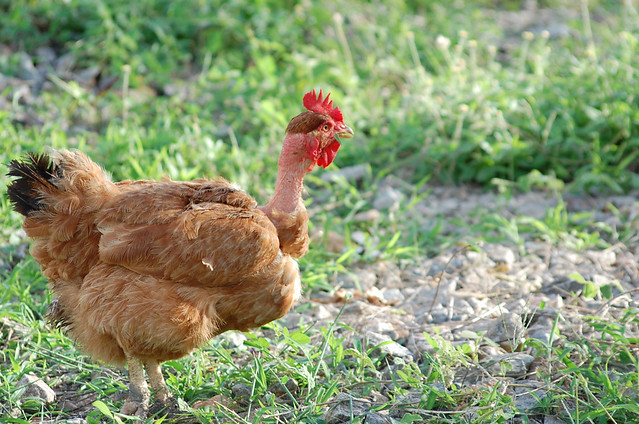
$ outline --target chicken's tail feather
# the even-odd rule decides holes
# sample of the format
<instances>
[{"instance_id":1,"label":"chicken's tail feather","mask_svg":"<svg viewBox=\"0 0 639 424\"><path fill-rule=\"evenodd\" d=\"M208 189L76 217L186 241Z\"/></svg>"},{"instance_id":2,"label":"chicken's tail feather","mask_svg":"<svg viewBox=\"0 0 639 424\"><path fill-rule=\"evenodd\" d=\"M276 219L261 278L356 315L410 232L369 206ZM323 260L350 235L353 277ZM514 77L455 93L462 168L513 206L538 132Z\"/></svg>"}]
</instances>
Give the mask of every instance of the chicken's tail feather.
<instances>
[{"instance_id":1,"label":"chicken's tail feather","mask_svg":"<svg viewBox=\"0 0 639 424\"><path fill-rule=\"evenodd\" d=\"M29 153L25 160L12 160L9 165L8 176L18 177L10 183L7 189L8 197L15 210L26 217L33 211L40 210L45 206L42 200L42 194L43 189L51 189L55 186L53 182L57 176L58 169L47 154L43 153L41 154Z\"/></svg>"},{"instance_id":2,"label":"chicken's tail feather","mask_svg":"<svg viewBox=\"0 0 639 424\"><path fill-rule=\"evenodd\" d=\"M68 316L70 315L65 311L63 309L58 298L57 297L53 297L48 307L46 317L47 322L54 327L63 329L71 326Z\"/></svg>"}]
</instances>

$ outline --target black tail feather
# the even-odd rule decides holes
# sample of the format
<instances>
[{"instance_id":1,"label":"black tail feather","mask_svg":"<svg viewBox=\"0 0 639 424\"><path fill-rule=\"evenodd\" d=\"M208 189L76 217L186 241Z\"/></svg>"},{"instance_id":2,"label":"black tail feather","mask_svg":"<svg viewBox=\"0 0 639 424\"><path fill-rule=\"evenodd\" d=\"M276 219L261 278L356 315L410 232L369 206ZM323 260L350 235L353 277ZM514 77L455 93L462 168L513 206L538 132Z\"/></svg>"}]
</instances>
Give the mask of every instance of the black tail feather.
<instances>
[{"instance_id":1,"label":"black tail feather","mask_svg":"<svg viewBox=\"0 0 639 424\"><path fill-rule=\"evenodd\" d=\"M28 153L27 157L23 160L12 160L9 165L9 170L7 176L18 177L10 183L7 188L8 197L13 206L16 211L25 216L33 211L42 209L44 205L39 194L38 186L53 187L53 181L56 177L56 168L47 154Z\"/></svg>"}]
</instances>

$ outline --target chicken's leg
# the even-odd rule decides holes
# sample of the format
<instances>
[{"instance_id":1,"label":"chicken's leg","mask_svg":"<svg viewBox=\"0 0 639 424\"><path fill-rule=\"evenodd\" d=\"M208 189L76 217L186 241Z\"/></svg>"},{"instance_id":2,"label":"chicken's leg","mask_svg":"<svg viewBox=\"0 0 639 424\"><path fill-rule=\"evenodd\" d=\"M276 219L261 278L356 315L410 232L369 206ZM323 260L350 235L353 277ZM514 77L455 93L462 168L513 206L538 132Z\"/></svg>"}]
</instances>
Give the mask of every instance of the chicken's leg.
<instances>
[{"instance_id":1,"label":"chicken's leg","mask_svg":"<svg viewBox=\"0 0 639 424\"><path fill-rule=\"evenodd\" d=\"M149 380L151 386L155 392L154 396L156 402L160 402L163 406L167 405L171 398L171 394L169 392L167 387L163 376L161 370L160 365L157 361L153 360L145 360L144 364Z\"/></svg>"},{"instance_id":2,"label":"chicken's leg","mask_svg":"<svg viewBox=\"0 0 639 424\"><path fill-rule=\"evenodd\" d=\"M150 393L144 373L143 364L141 360L135 357L127 356L127 362L129 370L129 396L122 408L120 413L127 415L135 415L139 417L146 418L150 397Z\"/></svg>"}]
</instances>

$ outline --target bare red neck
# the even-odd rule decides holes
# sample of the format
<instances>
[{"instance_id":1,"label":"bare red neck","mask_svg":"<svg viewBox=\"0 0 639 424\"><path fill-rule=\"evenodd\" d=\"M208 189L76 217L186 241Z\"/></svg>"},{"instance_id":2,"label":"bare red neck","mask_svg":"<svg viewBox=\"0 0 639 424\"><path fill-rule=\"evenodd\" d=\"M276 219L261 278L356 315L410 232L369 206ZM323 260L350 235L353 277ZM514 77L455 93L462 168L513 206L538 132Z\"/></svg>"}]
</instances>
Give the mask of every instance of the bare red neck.
<instances>
[{"instance_id":1,"label":"bare red neck","mask_svg":"<svg viewBox=\"0 0 639 424\"><path fill-rule=\"evenodd\" d=\"M286 136L283 144L278 163L278 173L274 193L272 198L268 204L260 208L269 216L274 209L284 213L290 214L295 211L302 197L303 185L303 180L306 173L313 169L314 165L313 161L305 157L306 153L305 147L307 135L303 134L291 134Z\"/></svg>"}]
</instances>

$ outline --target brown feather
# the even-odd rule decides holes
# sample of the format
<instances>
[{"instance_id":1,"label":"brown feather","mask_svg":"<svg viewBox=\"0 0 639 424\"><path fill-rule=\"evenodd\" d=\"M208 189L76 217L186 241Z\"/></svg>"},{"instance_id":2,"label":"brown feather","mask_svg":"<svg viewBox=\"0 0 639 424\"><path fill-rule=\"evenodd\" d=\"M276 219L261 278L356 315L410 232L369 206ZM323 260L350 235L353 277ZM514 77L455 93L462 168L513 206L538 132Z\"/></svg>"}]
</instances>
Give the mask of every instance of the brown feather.
<instances>
[{"instance_id":1,"label":"brown feather","mask_svg":"<svg viewBox=\"0 0 639 424\"><path fill-rule=\"evenodd\" d=\"M286 129L286 134L306 134L318 129L323 123L331 119L328 115L313 112L309 111L305 111L291 119Z\"/></svg>"},{"instance_id":2,"label":"brown feather","mask_svg":"<svg viewBox=\"0 0 639 424\"><path fill-rule=\"evenodd\" d=\"M280 249L285 253L297 258L304 256L308 251L309 246L308 225L308 215L302 200L300 200L296 209L292 214L286 214L276 209L272 209L269 214L271 219L276 227L280 244Z\"/></svg>"},{"instance_id":3,"label":"brown feather","mask_svg":"<svg viewBox=\"0 0 639 424\"><path fill-rule=\"evenodd\" d=\"M305 210L293 215L279 216L278 229L256 205L255 200L223 179L184 181L126 181L114 184L101 168L79 151L58 151L52 155L51 163L42 160L26 166L26 177L19 184L25 194L38 196L20 203L28 214L23 225L32 242L31 254L40 264L55 296L50 318L68 329L69 333L88 353L105 362L122 364L127 356L164 361L184 356L224 330L253 328L285 315L300 292L299 271L291 256L300 256L308 247Z\"/></svg>"}]
</instances>

